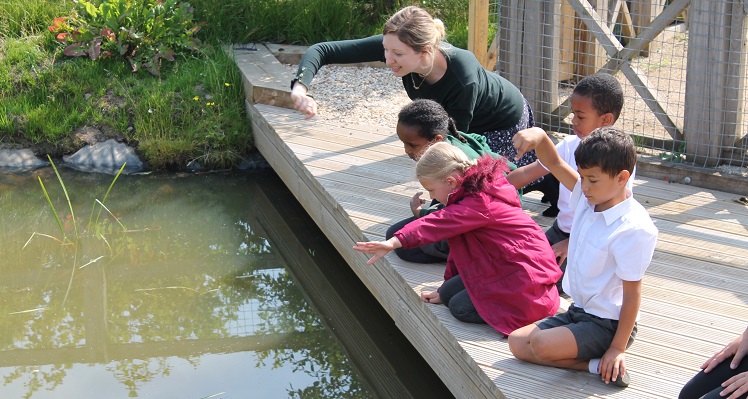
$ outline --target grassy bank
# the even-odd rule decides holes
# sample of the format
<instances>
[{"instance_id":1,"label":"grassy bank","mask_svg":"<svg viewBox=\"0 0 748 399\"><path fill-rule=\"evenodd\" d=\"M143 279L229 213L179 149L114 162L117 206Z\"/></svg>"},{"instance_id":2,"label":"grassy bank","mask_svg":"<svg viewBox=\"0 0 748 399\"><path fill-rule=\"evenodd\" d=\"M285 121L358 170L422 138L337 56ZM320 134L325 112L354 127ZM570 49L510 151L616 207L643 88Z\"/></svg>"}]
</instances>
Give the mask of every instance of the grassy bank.
<instances>
[{"instance_id":1,"label":"grassy bank","mask_svg":"<svg viewBox=\"0 0 748 399\"><path fill-rule=\"evenodd\" d=\"M264 42L303 44L365 36L378 33L387 17L403 4L397 0L379 0L371 2L350 0L193 0L194 20L201 23L196 37L206 44L193 51L177 52L171 62L164 56L159 62L158 76L149 75L145 64L135 73L132 66L142 66L124 59L136 53L119 56L107 40L108 34L119 42L122 32L127 33L126 17L117 23L124 25L101 34L101 56L108 47L114 55L104 58L87 56L93 53L92 39L77 49L87 50L86 57L69 57L63 52L71 43L72 32L66 42L48 28L56 17L69 17L77 9L72 0L39 0L31 2L0 0L0 139L3 146L32 147L41 156L48 154L57 157L74 151L84 144L74 136L76 131L84 127L97 128L105 137L116 137L136 147L141 157L157 170L181 169L190 161L197 161L209 168L223 168L237 165L253 148L249 121L246 116L239 73L232 59L220 50L223 45L231 43ZM423 6L445 21L453 44L463 46L467 36L467 0L423 1ZM156 0L135 0L148 7L157 6ZM108 3L131 6L126 0L107 0ZM96 0L91 3L99 6L102 0Z\"/></svg>"}]
</instances>

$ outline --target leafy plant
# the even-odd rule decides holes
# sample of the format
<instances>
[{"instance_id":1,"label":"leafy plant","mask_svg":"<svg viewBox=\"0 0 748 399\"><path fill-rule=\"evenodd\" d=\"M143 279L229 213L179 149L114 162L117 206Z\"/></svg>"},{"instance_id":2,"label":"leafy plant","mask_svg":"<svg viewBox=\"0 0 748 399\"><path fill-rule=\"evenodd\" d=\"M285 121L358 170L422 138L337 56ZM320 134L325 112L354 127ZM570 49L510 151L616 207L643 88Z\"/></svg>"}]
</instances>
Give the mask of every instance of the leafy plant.
<instances>
[{"instance_id":1,"label":"leafy plant","mask_svg":"<svg viewBox=\"0 0 748 399\"><path fill-rule=\"evenodd\" d=\"M687 158L685 154L685 143L681 143L677 150L671 152L669 151L661 151L659 155L660 159L667 162L677 163L681 163L685 162Z\"/></svg>"},{"instance_id":2,"label":"leafy plant","mask_svg":"<svg viewBox=\"0 0 748 399\"><path fill-rule=\"evenodd\" d=\"M196 36L201 26L193 20L193 9L188 2L181 3L177 0L102 0L97 4L98 0L74 0L76 6L70 16L54 18L53 23L48 28L58 41L67 45L63 52L66 56L77 57L88 57L95 60L113 55L122 56L129 62L134 73L144 67L151 75L159 76L161 60L175 61L175 55L199 51L202 43Z\"/></svg>"}]
</instances>

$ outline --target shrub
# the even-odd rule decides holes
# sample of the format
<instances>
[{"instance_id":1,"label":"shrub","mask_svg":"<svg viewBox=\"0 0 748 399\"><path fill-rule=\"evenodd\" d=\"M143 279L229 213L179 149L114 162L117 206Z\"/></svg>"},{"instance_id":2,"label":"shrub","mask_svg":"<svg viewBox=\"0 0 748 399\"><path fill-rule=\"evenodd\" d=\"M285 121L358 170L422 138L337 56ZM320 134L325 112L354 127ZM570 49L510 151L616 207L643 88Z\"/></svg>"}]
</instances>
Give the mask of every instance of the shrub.
<instances>
[{"instance_id":1,"label":"shrub","mask_svg":"<svg viewBox=\"0 0 748 399\"><path fill-rule=\"evenodd\" d=\"M77 0L76 5L70 16L55 18L48 28L58 41L67 45L63 52L67 56L80 57L88 57L94 60L114 55L123 56L131 65L133 73L144 67L153 76L159 76L162 59L174 61L175 55L198 51L202 43L195 37L201 26L193 21L193 9L188 2L181 3L177 0L103 0L97 5L95 1Z\"/></svg>"}]
</instances>

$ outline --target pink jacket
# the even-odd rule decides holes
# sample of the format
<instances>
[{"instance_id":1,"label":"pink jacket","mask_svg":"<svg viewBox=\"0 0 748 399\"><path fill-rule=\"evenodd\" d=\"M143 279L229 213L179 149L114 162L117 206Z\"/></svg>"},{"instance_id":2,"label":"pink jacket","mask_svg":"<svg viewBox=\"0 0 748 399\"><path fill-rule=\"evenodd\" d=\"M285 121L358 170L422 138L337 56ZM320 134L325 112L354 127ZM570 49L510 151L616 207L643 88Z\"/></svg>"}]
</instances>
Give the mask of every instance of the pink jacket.
<instances>
[{"instance_id":1,"label":"pink jacket","mask_svg":"<svg viewBox=\"0 0 748 399\"><path fill-rule=\"evenodd\" d=\"M561 271L555 260L554 254L542 230L522 209L516 190L506 179L501 171L502 161L482 157L478 164L468 170L459 189L450 195L447 207L411 222L395 234L405 249L416 247L448 238L450 251L444 276L446 281L459 273L477 311L486 322L502 334L507 335L518 328L554 314L559 307L559 297L555 283L561 276Z\"/></svg>"}]
</instances>

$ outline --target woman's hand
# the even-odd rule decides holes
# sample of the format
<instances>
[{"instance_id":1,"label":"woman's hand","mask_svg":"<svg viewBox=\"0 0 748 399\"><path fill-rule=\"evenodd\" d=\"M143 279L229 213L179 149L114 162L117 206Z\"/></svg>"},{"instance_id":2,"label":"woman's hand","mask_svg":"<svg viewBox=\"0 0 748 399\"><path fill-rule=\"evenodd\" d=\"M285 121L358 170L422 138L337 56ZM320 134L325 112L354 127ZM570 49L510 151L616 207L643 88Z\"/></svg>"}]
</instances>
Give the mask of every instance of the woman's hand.
<instances>
[{"instance_id":1,"label":"woman's hand","mask_svg":"<svg viewBox=\"0 0 748 399\"><path fill-rule=\"evenodd\" d=\"M410 203L410 207L413 214L415 218L420 218L420 213L421 207L424 203L425 205L426 200L419 197L424 193L422 192L418 192L411 198Z\"/></svg>"},{"instance_id":2,"label":"woman's hand","mask_svg":"<svg viewBox=\"0 0 748 399\"><path fill-rule=\"evenodd\" d=\"M748 352L748 329L746 331L724 347L724 348L708 359L701 367L704 371L704 373L708 373L720 363L731 356L735 355L730 365L731 369L735 369Z\"/></svg>"},{"instance_id":3,"label":"woman's hand","mask_svg":"<svg viewBox=\"0 0 748 399\"><path fill-rule=\"evenodd\" d=\"M298 110L305 115L305 119L309 119L317 114L318 106L315 100L307 94L307 88L302 84L296 81L291 93L291 98L294 104L294 108Z\"/></svg>"},{"instance_id":4,"label":"woman's hand","mask_svg":"<svg viewBox=\"0 0 748 399\"><path fill-rule=\"evenodd\" d=\"M422 291L420 295L421 300L428 303L437 304L441 304L442 302L441 300L438 292L436 292Z\"/></svg>"},{"instance_id":5,"label":"woman's hand","mask_svg":"<svg viewBox=\"0 0 748 399\"><path fill-rule=\"evenodd\" d=\"M730 394L729 399L736 399L742 397L748 390L748 372L743 372L732 377L721 384L725 389L720 392L720 395L723 396Z\"/></svg>"}]
</instances>

